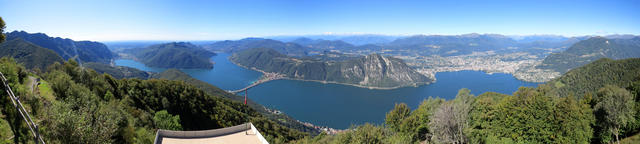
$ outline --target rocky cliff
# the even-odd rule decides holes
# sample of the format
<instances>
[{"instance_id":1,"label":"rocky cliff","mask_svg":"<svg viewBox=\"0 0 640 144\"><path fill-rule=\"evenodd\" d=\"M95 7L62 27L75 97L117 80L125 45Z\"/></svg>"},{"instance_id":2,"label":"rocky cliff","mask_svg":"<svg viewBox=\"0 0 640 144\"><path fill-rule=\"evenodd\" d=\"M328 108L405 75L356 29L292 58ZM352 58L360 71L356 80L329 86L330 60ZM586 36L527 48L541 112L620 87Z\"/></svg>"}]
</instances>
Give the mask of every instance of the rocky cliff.
<instances>
[{"instance_id":1,"label":"rocky cliff","mask_svg":"<svg viewBox=\"0 0 640 144\"><path fill-rule=\"evenodd\" d=\"M420 74L405 64L402 60L390 57L374 54L355 59L342 61L326 61L304 58L299 58L291 57L281 54L276 51L271 49L258 48L256 49L249 49L236 53L231 56L231 60L237 64L267 72L273 72L286 75L288 78L336 83L346 84L372 88L394 88L406 86L414 86L431 82L433 80L425 76Z\"/></svg>"}]
</instances>

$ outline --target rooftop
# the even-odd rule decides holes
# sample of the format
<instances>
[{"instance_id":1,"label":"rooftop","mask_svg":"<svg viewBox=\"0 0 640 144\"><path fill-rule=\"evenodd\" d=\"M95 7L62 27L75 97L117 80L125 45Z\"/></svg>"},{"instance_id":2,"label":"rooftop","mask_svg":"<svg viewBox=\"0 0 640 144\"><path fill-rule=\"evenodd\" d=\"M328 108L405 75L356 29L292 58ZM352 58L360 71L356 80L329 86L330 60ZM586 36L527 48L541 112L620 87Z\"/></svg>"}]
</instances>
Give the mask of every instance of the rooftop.
<instances>
[{"instance_id":1,"label":"rooftop","mask_svg":"<svg viewBox=\"0 0 640 144\"><path fill-rule=\"evenodd\" d=\"M158 130L156 135L155 144L176 144L199 143L204 143L221 144L232 143L255 144L269 144L264 138L258 131L253 124L249 123L245 123L240 125L224 128L210 130L194 131L181 131L161 130L163 129Z\"/></svg>"}]
</instances>

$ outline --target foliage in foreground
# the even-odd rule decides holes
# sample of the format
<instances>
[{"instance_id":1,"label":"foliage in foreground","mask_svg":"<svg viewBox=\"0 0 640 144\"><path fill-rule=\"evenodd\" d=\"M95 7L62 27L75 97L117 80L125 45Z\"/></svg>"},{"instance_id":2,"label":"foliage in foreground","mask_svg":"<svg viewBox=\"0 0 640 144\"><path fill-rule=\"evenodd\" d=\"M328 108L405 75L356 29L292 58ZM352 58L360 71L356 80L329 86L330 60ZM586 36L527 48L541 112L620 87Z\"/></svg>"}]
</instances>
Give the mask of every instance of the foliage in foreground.
<instances>
[{"instance_id":1,"label":"foliage in foreground","mask_svg":"<svg viewBox=\"0 0 640 144\"><path fill-rule=\"evenodd\" d=\"M156 129L161 128L179 130L197 130L221 128L237 125L247 122L252 122L270 142L284 142L304 137L306 134L283 126L262 116L254 110L241 103L219 96L210 95L195 87L180 81L162 80L116 79L106 74L102 75L90 69L78 67L77 63L72 60L66 63L52 65L42 77L50 87L52 96L45 96L37 90L29 90L27 85L29 73L12 59L2 58L0 62L1 71L9 79L11 87L21 99L36 122L40 124L40 132L47 143L85 143L90 141L97 143L152 143ZM1 99L0 104L2 112L0 122L1 138L13 136L13 141L23 143L32 141L32 137L22 118L17 115L13 106L3 91L0 95ZM45 97L55 97L49 100ZM6 134L7 129L11 132Z\"/></svg>"},{"instance_id":2,"label":"foliage in foreground","mask_svg":"<svg viewBox=\"0 0 640 144\"><path fill-rule=\"evenodd\" d=\"M413 111L405 104L398 104L387 114L384 125L377 126L369 124L353 127L344 132L334 135L321 134L315 137L309 137L296 141L296 143L609 143L636 134L640 131L640 64L640 59L611 60L607 59L602 59L586 66L571 71L564 76L547 84L540 85L536 88L522 87L511 95L489 92L476 96L471 95L468 89L461 89L455 99L447 101L439 98L430 98L425 100ZM567 83L572 85L557 86L557 82ZM369 138L365 142L361 137Z\"/></svg>"}]
</instances>

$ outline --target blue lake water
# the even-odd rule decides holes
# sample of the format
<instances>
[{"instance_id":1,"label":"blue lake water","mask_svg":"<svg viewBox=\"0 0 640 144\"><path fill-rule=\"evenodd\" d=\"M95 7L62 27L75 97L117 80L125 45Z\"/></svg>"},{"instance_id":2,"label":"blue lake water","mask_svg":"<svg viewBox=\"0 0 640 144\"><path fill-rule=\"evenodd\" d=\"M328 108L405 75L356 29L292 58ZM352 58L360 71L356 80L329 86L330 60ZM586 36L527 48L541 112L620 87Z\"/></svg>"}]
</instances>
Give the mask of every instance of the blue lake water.
<instances>
[{"instance_id":1,"label":"blue lake water","mask_svg":"<svg viewBox=\"0 0 640 144\"><path fill-rule=\"evenodd\" d=\"M536 87L539 83L526 82L515 79L512 75L500 73L489 74L479 71L457 71L436 73L437 82L417 87L408 87L389 90L377 90L337 84L325 84L317 82L289 80L281 80L271 81L257 86L249 90L249 98L267 107L280 110L296 119L322 126L328 126L334 128L344 129L353 124L362 124L366 122L380 124L384 122L386 112L392 109L395 103L405 103L414 109L427 97L439 97L447 99L453 99L460 88L468 88L475 95L490 91L508 94L512 94L521 86ZM215 64L213 69L180 69L195 78L227 90L233 90L243 88L260 77L262 73L240 67L230 62L227 58L230 54L220 53L212 58ZM116 65L132 67L147 71L160 72L166 69L147 67L143 64L130 60L115 60Z\"/></svg>"}]
</instances>

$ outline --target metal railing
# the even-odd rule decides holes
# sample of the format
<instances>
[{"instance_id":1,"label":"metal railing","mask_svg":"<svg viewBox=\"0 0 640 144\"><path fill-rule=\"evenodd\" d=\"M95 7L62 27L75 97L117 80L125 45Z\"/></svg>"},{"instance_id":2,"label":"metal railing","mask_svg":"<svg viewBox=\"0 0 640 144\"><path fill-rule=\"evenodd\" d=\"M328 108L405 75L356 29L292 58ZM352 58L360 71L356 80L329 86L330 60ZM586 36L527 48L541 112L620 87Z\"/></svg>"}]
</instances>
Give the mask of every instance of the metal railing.
<instances>
[{"instance_id":1,"label":"metal railing","mask_svg":"<svg viewBox=\"0 0 640 144\"><path fill-rule=\"evenodd\" d=\"M31 118L29 114L24 107L17 96L15 96L8 83L8 81L2 73L0 71L0 77L2 81L5 88L5 90L9 96L13 104L26 123L34 137L36 143L40 142L41 144L45 144L45 143L40 135L38 130L38 126Z\"/></svg>"}]
</instances>

